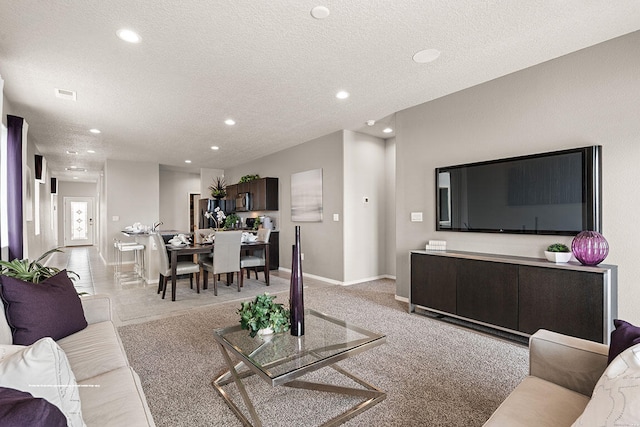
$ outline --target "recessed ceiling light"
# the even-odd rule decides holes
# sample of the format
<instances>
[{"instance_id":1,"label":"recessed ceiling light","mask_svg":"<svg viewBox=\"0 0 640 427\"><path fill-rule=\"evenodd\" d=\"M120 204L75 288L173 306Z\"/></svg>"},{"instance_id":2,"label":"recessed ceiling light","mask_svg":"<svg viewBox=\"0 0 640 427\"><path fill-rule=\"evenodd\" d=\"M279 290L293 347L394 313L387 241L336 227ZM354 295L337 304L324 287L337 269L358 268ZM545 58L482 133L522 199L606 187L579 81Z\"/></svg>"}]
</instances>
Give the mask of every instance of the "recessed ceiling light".
<instances>
[{"instance_id":1,"label":"recessed ceiling light","mask_svg":"<svg viewBox=\"0 0 640 427\"><path fill-rule=\"evenodd\" d=\"M99 134L102 132L98 129L94 128L93 128L88 131L94 134Z\"/></svg>"},{"instance_id":2,"label":"recessed ceiling light","mask_svg":"<svg viewBox=\"0 0 640 427\"><path fill-rule=\"evenodd\" d=\"M79 178L76 176L74 176L73 179L76 180Z\"/></svg>"},{"instance_id":3,"label":"recessed ceiling light","mask_svg":"<svg viewBox=\"0 0 640 427\"><path fill-rule=\"evenodd\" d=\"M190 160L184 160L186 161L184 162L189 164L193 162Z\"/></svg>"},{"instance_id":4,"label":"recessed ceiling light","mask_svg":"<svg viewBox=\"0 0 640 427\"><path fill-rule=\"evenodd\" d=\"M366 123L369 126L374 126L376 122L375 120L367 120Z\"/></svg>"},{"instance_id":5,"label":"recessed ceiling light","mask_svg":"<svg viewBox=\"0 0 640 427\"><path fill-rule=\"evenodd\" d=\"M340 99L345 99L349 97L351 95L348 92L344 91L339 91L336 95L337 98Z\"/></svg>"},{"instance_id":6,"label":"recessed ceiling light","mask_svg":"<svg viewBox=\"0 0 640 427\"><path fill-rule=\"evenodd\" d=\"M141 37L135 32L131 30L127 29L121 29L117 31L117 36L124 41L131 43L138 43L141 41Z\"/></svg>"},{"instance_id":7,"label":"recessed ceiling light","mask_svg":"<svg viewBox=\"0 0 640 427\"><path fill-rule=\"evenodd\" d=\"M312 8L310 13L312 17L319 20L328 17L330 13L330 11L327 7L323 6L317 6L313 8Z\"/></svg>"},{"instance_id":8,"label":"recessed ceiling light","mask_svg":"<svg viewBox=\"0 0 640 427\"><path fill-rule=\"evenodd\" d=\"M217 146L211 146L211 150L219 150L219 147Z\"/></svg>"},{"instance_id":9,"label":"recessed ceiling light","mask_svg":"<svg viewBox=\"0 0 640 427\"><path fill-rule=\"evenodd\" d=\"M393 131L393 129L389 127L386 128L382 131L385 133L392 133Z\"/></svg>"},{"instance_id":10,"label":"recessed ceiling light","mask_svg":"<svg viewBox=\"0 0 640 427\"><path fill-rule=\"evenodd\" d=\"M431 62L435 60L440 56L441 52L436 49L426 49L418 52L413 55L413 60L417 63L427 63Z\"/></svg>"},{"instance_id":11,"label":"recessed ceiling light","mask_svg":"<svg viewBox=\"0 0 640 427\"><path fill-rule=\"evenodd\" d=\"M66 152L67 154L76 155L78 154L78 151L72 150L67 150Z\"/></svg>"},{"instance_id":12,"label":"recessed ceiling light","mask_svg":"<svg viewBox=\"0 0 640 427\"><path fill-rule=\"evenodd\" d=\"M95 150L87 150L87 153L92 154L96 153L95 152Z\"/></svg>"},{"instance_id":13,"label":"recessed ceiling light","mask_svg":"<svg viewBox=\"0 0 640 427\"><path fill-rule=\"evenodd\" d=\"M224 123L230 126L232 126L236 124L236 122L232 119L226 119Z\"/></svg>"}]
</instances>

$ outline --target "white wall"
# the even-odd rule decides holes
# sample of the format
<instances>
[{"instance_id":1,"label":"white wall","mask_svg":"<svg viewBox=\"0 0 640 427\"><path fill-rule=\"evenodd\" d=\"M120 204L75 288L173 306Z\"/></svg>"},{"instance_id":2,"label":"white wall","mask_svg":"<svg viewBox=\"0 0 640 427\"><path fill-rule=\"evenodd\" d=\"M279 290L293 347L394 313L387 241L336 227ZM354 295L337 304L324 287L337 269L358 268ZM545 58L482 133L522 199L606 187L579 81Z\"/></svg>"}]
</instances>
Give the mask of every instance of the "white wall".
<instances>
[{"instance_id":1,"label":"white wall","mask_svg":"<svg viewBox=\"0 0 640 427\"><path fill-rule=\"evenodd\" d=\"M570 242L572 237L501 235L473 233L435 232L435 186L434 171L435 167L599 144L603 146L603 233L610 245L610 253L605 263L619 265L619 317L640 324L640 262L640 248L636 243L635 213L640 209L640 192L635 188L640 180L640 119L640 32L636 32L400 112L396 117L397 274L397 296L408 297L410 284L409 250L424 248L427 239L445 239L450 249L535 257L542 257L542 251L547 245L556 241ZM424 212L424 223L414 223L409 221L412 210Z\"/></svg>"},{"instance_id":2,"label":"white wall","mask_svg":"<svg viewBox=\"0 0 640 427\"><path fill-rule=\"evenodd\" d=\"M349 283L382 277L385 273L385 250L386 246L385 209L387 202L385 195L385 143L383 139L351 131L344 131L343 158L344 176L343 229L344 251L344 282ZM324 220L332 221L332 214L328 211Z\"/></svg>"},{"instance_id":3,"label":"white wall","mask_svg":"<svg viewBox=\"0 0 640 427\"><path fill-rule=\"evenodd\" d=\"M163 222L162 229L175 230L186 232L190 232L190 194L200 194L201 185L200 174L164 169L160 166L159 179L159 184L160 196L159 203L160 215L159 220ZM201 197L207 197L207 192Z\"/></svg>"}]
</instances>

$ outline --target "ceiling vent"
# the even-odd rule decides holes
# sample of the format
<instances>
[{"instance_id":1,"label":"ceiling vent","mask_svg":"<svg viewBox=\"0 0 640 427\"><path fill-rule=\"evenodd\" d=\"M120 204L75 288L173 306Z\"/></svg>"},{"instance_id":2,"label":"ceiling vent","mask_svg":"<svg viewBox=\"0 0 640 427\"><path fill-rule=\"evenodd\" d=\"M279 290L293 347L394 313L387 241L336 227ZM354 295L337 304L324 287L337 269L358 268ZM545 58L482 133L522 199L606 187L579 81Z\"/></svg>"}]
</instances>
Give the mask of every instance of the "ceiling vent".
<instances>
[{"instance_id":1,"label":"ceiling vent","mask_svg":"<svg viewBox=\"0 0 640 427\"><path fill-rule=\"evenodd\" d=\"M56 88L55 93L56 97L61 99L68 100L76 101L76 92L74 91Z\"/></svg>"},{"instance_id":2,"label":"ceiling vent","mask_svg":"<svg viewBox=\"0 0 640 427\"><path fill-rule=\"evenodd\" d=\"M66 167L65 169L66 171L79 172L86 172L87 170L86 168L72 167Z\"/></svg>"}]
</instances>

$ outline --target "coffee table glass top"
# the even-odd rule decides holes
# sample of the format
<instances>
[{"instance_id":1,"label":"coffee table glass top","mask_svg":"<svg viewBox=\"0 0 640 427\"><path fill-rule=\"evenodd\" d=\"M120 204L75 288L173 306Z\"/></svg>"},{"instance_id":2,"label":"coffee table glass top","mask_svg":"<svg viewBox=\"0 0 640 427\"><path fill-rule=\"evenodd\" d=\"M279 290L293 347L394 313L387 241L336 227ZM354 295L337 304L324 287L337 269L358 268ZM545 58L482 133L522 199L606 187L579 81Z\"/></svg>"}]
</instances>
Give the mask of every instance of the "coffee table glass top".
<instances>
[{"instance_id":1,"label":"coffee table glass top","mask_svg":"<svg viewBox=\"0 0 640 427\"><path fill-rule=\"evenodd\" d=\"M240 325L215 330L214 335L216 341L235 354L254 372L273 385L282 384L307 373L351 356L354 354L385 342L385 336L358 327L316 311L307 309L305 313L305 334L300 337L292 336L290 332L254 337L249 337L249 331L241 329Z\"/></svg>"}]
</instances>

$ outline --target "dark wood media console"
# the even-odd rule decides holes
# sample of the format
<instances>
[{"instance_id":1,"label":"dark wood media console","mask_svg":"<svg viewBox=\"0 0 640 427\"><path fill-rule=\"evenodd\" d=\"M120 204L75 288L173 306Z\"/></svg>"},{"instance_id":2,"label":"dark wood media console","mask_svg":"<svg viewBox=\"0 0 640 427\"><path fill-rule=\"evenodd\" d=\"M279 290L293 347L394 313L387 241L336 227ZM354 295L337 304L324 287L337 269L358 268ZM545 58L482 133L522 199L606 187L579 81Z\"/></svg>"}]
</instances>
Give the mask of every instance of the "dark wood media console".
<instances>
[{"instance_id":1,"label":"dark wood media console","mask_svg":"<svg viewBox=\"0 0 640 427\"><path fill-rule=\"evenodd\" d=\"M411 251L411 289L409 309L413 313L416 307L435 313L458 318L525 336L530 335L542 328L569 335L607 344L613 327L613 320L617 315L617 266L604 264L592 267L583 266L577 263L555 264L542 259L453 251Z\"/></svg>"}]
</instances>

